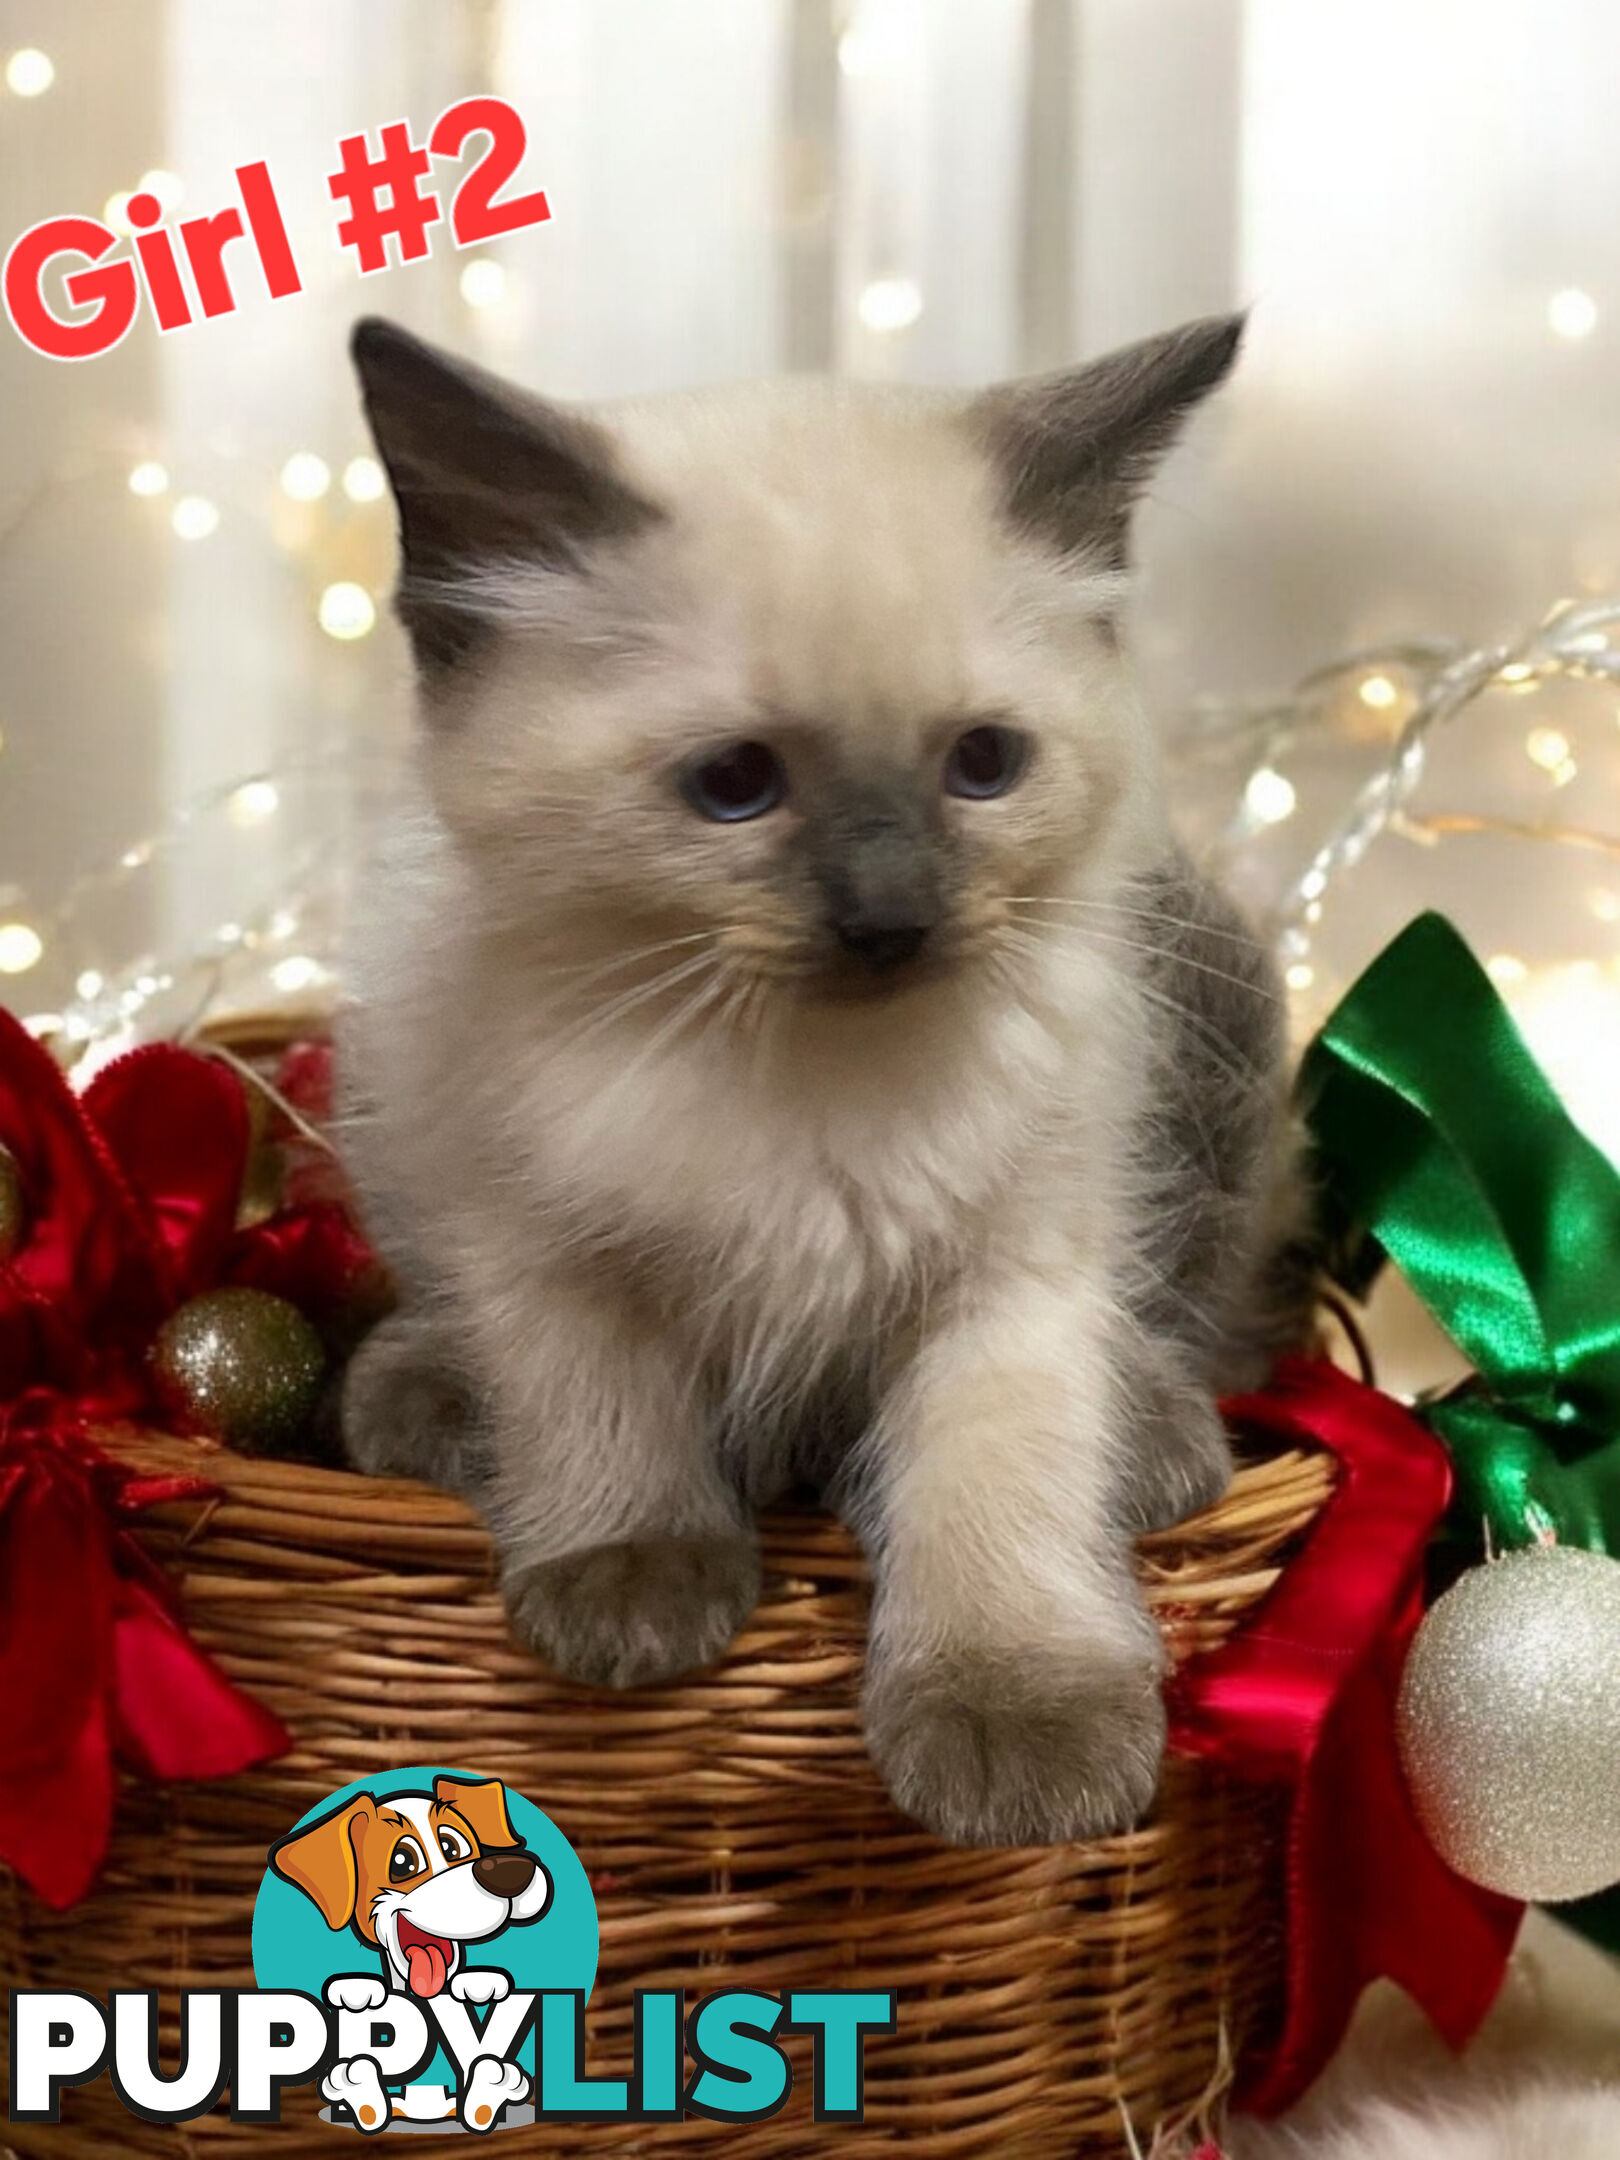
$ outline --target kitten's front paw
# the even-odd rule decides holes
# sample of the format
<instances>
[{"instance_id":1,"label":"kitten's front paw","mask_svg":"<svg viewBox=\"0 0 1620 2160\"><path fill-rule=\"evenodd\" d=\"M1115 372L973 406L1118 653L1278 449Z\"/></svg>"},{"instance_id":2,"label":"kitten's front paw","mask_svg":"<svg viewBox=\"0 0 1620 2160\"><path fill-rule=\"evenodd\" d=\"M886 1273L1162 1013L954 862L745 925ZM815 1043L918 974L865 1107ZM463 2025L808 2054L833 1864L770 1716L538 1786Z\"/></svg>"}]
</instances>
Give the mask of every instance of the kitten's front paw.
<instances>
[{"instance_id":1,"label":"kitten's front paw","mask_svg":"<svg viewBox=\"0 0 1620 2160\"><path fill-rule=\"evenodd\" d=\"M1132 1535L1168 1528L1215 1504L1227 1490L1234 1470L1231 1448L1212 1396L1188 1384L1165 1383L1162 1388L1146 1387L1139 1402L1131 1452L1121 1465L1117 1516L1122 1528Z\"/></svg>"},{"instance_id":2,"label":"kitten's front paw","mask_svg":"<svg viewBox=\"0 0 1620 2160\"><path fill-rule=\"evenodd\" d=\"M509 1572L505 1586L509 1614L515 1634L561 1674L582 1682L623 1688L651 1684L708 1665L726 1648L757 1604L760 1587L759 1551L751 1539L717 1538L647 1539L600 1547Z\"/></svg>"},{"instance_id":3,"label":"kitten's front paw","mask_svg":"<svg viewBox=\"0 0 1620 2160\"><path fill-rule=\"evenodd\" d=\"M467 1385L444 1357L434 1331L403 1313L384 1322L359 1345L344 1375L341 1412L344 1452L351 1466L367 1474L411 1477L475 1494L487 1471L487 1448L477 1428Z\"/></svg>"},{"instance_id":4,"label":"kitten's front paw","mask_svg":"<svg viewBox=\"0 0 1620 2160\"><path fill-rule=\"evenodd\" d=\"M1072 1665L1056 1666L1049 1655L1019 1667L1007 1658L957 1653L911 1667L878 1667L868 1679L864 1712L869 1748L897 1806L944 1840L957 1845L1019 1846L1089 1839L1129 1830L1144 1816L1155 1795L1166 1727L1155 1644L1106 1662L1077 1650Z\"/></svg>"}]
</instances>

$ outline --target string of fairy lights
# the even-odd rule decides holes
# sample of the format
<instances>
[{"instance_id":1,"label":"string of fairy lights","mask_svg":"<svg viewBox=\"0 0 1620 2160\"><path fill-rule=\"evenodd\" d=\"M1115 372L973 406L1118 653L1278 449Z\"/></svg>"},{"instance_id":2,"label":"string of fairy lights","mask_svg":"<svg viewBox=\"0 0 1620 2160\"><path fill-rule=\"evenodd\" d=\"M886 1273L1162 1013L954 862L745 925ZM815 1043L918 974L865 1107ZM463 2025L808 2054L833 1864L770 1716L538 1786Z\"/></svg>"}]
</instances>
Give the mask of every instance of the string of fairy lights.
<instances>
[{"instance_id":1,"label":"string of fairy lights","mask_svg":"<svg viewBox=\"0 0 1620 2160\"><path fill-rule=\"evenodd\" d=\"M328 498L340 499L357 511L386 515L387 481L380 463L367 453L350 457L336 469L320 453L306 448L290 452L274 477L273 492L287 508L313 508ZM214 497L180 487L167 465L155 456L139 456L125 466L124 483L129 495L164 518L176 543L188 546L207 542L219 531L227 515L249 514L241 504L224 509ZM345 646L370 636L380 618L379 587L343 575L316 582L311 589L311 616L319 632ZM19 897L11 891L0 896L0 976L25 977L39 966L47 952L48 924L5 910L3 899ZM270 778L249 779L228 791L228 818L233 827L244 830L269 822L281 807L278 788ZM289 543L296 552L310 552L310 535L300 530ZM130 849L119 868L138 869L142 847ZM386 549L379 533L373 552L380 560Z\"/></svg>"},{"instance_id":2,"label":"string of fairy lights","mask_svg":"<svg viewBox=\"0 0 1620 2160\"><path fill-rule=\"evenodd\" d=\"M1476 647L1435 638L1351 654L1309 675L1282 701L1205 706L1194 725L1203 735L1242 739L1258 757L1215 853L1229 861L1263 831L1292 819L1300 807L1299 790L1281 767L1303 738L1328 726L1342 726L1347 697L1373 717L1389 748L1272 909L1271 922L1290 990L1307 993L1317 980L1311 950L1330 890L1359 865L1377 840L1393 828L1415 837L1490 830L1582 848L1605 868L1585 894L1589 913L1602 925L1620 924L1620 836L1559 822L1545 814L1547 797L1570 786L1581 767L1569 728L1538 718L1525 732L1522 751L1538 782L1528 817L1515 819L1439 811L1419 818L1410 803L1428 770L1435 735L1493 692L1522 696L1568 683L1620 687L1620 602L1601 598L1586 602L1561 600L1533 628L1517 638ZM1489 955L1488 967L1503 987L1524 981L1532 970L1520 956L1506 951Z\"/></svg>"},{"instance_id":3,"label":"string of fairy lights","mask_svg":"<svg viewBox=\"0 0 1620 2160\"><path fill-rule=\"evenodd\" d=\"M301 449L287 457L278 474L279 491L291 503L317 503L337 486L350 503L361 506L380 502L386 494L386 480L379 462L364 453L349 459L337 476L321 454ZM375 627L378 611L375 597L367 587L351 579L337 579L320 587L315 604L315 622L330 637L345 642L366 636ZM173 498L168 518L175 536L184 541L206 540L219 528L222 512L210 496L183 492ZM163 462L145 457L130 467L126 482L130 493L149 501L171 496L171 476Z\"/></svg>"},{"instance_id":4,"label":"string of fairy lights","mask_svg":"<svg viewBox=\"0 0 1620 2160\"><path fill-rule=\"evenodd\" d=\"M1205 786L1212 751L1239 774L1235 808L1212 851L1217 866L1240 877L1265 855L1275 870L1290 828L1309 823L1313 837L1274 886L1267 914L1301 1038L1319 1024L1371 949L1363 919L1383 877L1394 869L1404 907L1441 906L1480 939L1483 962L1576 1121L1620 1162L1620 1103L1611 1081L1620 1035L1620 825L1612 811L1620 732L1620 600L1561 600L1522 635L1474 647L1434 638L1354 653L1315 672L1282 700L1206 705L1188 727L1195 786ZM1325 798L1316 752L1329 742L1361 772L1358 781ZM1375 882L1356 882L1365 864Z\"/></svg>"}]
</instances>

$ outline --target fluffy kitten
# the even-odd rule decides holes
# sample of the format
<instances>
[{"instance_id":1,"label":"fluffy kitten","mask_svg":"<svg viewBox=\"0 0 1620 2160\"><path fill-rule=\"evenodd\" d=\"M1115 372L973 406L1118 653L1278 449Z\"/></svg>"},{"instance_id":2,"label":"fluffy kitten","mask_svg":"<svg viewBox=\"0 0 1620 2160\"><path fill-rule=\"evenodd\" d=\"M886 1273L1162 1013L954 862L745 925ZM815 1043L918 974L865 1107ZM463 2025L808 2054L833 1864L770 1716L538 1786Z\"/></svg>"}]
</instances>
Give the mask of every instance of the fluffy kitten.
<instances>
[{"instance_id":1,"label":"fluffy kitten","mask_svg":"<svg viewBox=\"0 0 1620 2160\"><path fill-rule=\"evenodd\" d=\"M1171 839L1152 745L1116 637L1132 489L1235 355L1238 322L1204 322L1078 371L964 400L809 380L577 412L539 401L371 320L353 345L373 430L398 500L404 568L397 602L419 660L421 804L372 880L347 1039L362 1192L406 1298L349 1373L344 1428L355 1463L462 1485L488 1513L515 1632L564 1674L621 1686L652 1681L713 1660L751 1613L760 1585L752 1506L808 1478L854 1525L876 1574L864 1708L873 1753L900 1806L954 1841L1039 1842L1122 1829L1151 1801L1162 1747L1161 1645L1132 1580L1129 1537L1214 1499L1230 1470L1210 1391L1255 1291L1282 1156L1279 1007L1263 954Z\"/></svg>"}]
</instances>

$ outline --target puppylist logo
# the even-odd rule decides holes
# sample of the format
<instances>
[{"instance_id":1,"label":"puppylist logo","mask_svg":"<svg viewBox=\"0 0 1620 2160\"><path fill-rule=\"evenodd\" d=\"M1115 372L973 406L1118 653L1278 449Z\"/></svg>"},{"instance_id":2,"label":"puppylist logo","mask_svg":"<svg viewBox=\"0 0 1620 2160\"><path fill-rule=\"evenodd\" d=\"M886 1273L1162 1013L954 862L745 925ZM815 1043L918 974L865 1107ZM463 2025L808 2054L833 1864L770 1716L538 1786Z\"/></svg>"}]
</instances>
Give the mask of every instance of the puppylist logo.
<instances>
[{"instance_id":1,"label":"puppylist logo","mask_svg":"<svg viewBox=\"0 0 1620 2160\"><path fill-rule=\"evenodd\" d=\"M270 1849L253 1921L254 1990L191 1990L181 1997L181 2059L171 2073L159 2066L157 1992L115 1989L105 2003L74 1989L11 1993L10 2119L57 2124L64 2091L105 2073L129 2112L163 2125L193 2121L229 2097L233 2121L276 2124L284 2088L318 2082L325 2120L373 2136L389 2130L487 2133L540 2121L711 2119L746 2124L778 2113L793 2093L793 2069L779 2042L791 2032L812 2035L815 2120L861 2121L865 2035L895 2029L893 1994L859 1990L721 1991L687 2009L679 1989L636 1992L634 2058L628 2078L584 2075L584 2010L597 1974L598 1920L590 1880L568 1841L540 1809L495 1778L426 1767L356 1782L322 1801Z\"/></svg>"}]
</instances>

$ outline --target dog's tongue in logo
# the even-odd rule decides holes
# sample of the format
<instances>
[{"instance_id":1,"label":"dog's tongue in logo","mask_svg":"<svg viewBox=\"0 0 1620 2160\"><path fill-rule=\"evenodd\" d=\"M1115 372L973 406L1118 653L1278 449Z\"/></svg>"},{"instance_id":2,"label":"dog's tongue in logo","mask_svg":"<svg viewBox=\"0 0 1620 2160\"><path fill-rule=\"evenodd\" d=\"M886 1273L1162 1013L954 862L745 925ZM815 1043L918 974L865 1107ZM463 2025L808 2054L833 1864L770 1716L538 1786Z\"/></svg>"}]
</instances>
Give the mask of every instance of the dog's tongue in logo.
<instances>
[{"instance_id":1,"label":"dog's tongue in logo","mask_svg":"<svg viewBox=\"0 0 1620 2160\"><path fill-rule=\"evenodd\" d=\"M453 1947L442 1939L416 1927L409 1919L402 1916L399 1923L398 1937L400 1949L406 1961L410 1991L422 1998L432 1998L443 1989L448 1973Z\"/></svg>"}]
</instances>

